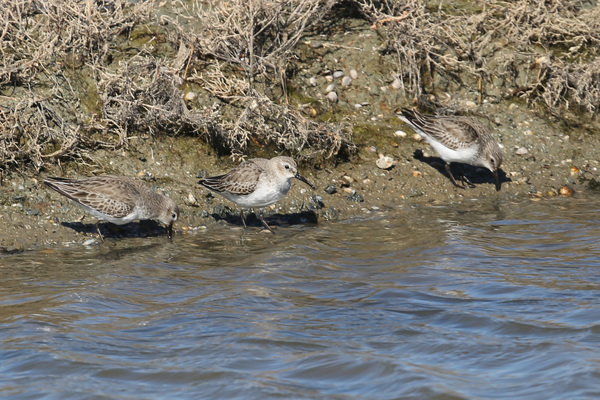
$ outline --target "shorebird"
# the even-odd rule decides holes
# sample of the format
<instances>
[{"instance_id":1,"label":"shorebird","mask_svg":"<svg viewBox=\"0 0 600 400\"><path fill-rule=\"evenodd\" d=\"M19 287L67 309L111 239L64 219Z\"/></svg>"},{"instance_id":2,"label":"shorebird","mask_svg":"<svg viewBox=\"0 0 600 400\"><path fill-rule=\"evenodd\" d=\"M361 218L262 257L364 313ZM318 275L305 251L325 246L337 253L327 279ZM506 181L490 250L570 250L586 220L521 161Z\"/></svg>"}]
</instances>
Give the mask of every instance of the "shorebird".
<instances>
[{"instance_id":1,"label":"shorebird","mask_svg":"<svg viewBox=\"0 0 600 400\"><path fill-rule=\"evenodd\" d=\"M397 111L398 116L422 137L427 140L445 162L445 169L454 185L460 188L466 187L457 183L451 171L450 163L455 162L463 163L486 168L492 172L497 192L502 188L498 175L498 170L502 163L502 153L498 144L484 125L475 118L464 116L448 116L424 115L415 110L410 110L406 108Z\"/></svg>"},{"instance_id":2,"label":"shorebird","mask_svg":"<svg viewBox=\"0 0 600 400\"><path fill-rule=\"evenodd\" d=\"M105 175L80 179L73 179L54 177L49 177L43 181L47 186L75 202L88 212L98 219L96 226L100 239L104 239L99 226L99 221L106 221L114 224L121 225L137 220L158 220L166 225L168 237L172 239L173 229L173 223L179 218L179 210L172 198L153 192L144 184L137 180L122 176Z\"/></svg>"},{"instance_id":3,"label":"shorebird","mask_svg":"<svg viewBox=\"0 0 600 400\"><path fill-rule=\"evenodd\" d=\"M256 158L247 160L225 174L201 179L198 183L242 207L240 214L244 227L246 226L243 208L260 208L259 220L269 231L274 232L264 219L263 214L264 207L274 204L287 194L291 186L291 178L297 178L315 190L315 186L298 173L295 161L291 157L280 156L270 159Z\"/></svg>"}]
</instances>

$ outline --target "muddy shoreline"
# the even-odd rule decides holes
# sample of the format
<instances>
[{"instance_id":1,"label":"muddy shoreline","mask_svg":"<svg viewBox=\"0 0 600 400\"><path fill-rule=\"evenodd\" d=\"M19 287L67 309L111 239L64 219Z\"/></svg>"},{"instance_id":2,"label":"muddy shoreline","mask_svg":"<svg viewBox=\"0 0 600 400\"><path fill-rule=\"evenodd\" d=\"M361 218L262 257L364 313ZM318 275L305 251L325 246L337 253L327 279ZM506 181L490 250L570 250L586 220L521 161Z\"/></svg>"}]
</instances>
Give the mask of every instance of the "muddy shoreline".
<instances>
[{"instance_id":1,"label":"muddy shoreline","mask_svg":"<svg viewBox=\"0 0 600 400\"><path fill-rule=\"evenodd\" d=\"M60 62L49 56L46 65L66 68L44 76L34 69L0 71L4 84L0 93L2 140L0 194L0 252L8 253L49 246L96 245L94 218L41 184L44 176L82 177L103 174L134 176L175 199L181 210L175 236L186 234L209 235L216 225L240 227L237 206L211 194L195 183L205 174L217 174L232 168L243 158L290 155L299 161L300 172L318 188L314 191L296 180L288 196L267 211L269 223L283 229L290 224L323 224L380 213L408 212L415 205L462 204L474 201L507 202L595 194L600 186L598 158L600 124L594 113L598 81L579 79L591 63L577 64L579 52L598 60L595 46L571 47L568 55L551 42L556 35L547 19L569 27L569 19L597 21L598 6L582 7L575 1L566 14L551 8L537 8L543 15L530 17L535 36L527 37L490 9L462 9L462 2L450 2L448 9L426 8L421 2L409 1L397 10L377 9L368 2L328 3L326 10L307 8L306 15L286 27L289 36L262 38L275 52L231 57L217 51L227 44L230 53L240 50L230 43L222 43L218 31L206 32L206 21L236 20L242 27L245 14L235 14L237 8L202 9L193 15L171 3L157 8L145 0L136 9L122 11L108 7L94 10L100 22L108 14L115 24L105 26L106 45L85 43L76 51L60 40L56 52ZM443 172L443 165L431 147L395 116L396 108L417 105L424 113L439 112L474 116L487 126L503 147L502 190L496 193L489 171L472 167L456 166L477 187L466 190L455 188ZM107 230L108 241L130 237L163 235L164 229L152 221ZM481 34L478 18L484 18L491 29L471 55L451 40ZM581 83L576 94L560 89L563 63L569 63L571 81ZM592 26L572 23L574 32L594 43L599 40ZM45 17L34 7L5 15L21 15L41 23ZM396 165L384 171L375 164L380 155L391 157ZM446 25L449 19L463 30L436 33L436 23ZM527 2L518 2L507 21L527 12ZM264 2L265 12L278 13L283 3ZM548 57L527 50L539 51L538 41L546 41ZM251 229L262 233L259 222L250 218ZM315 15L320 18L314 27L308 23ZM564 44L578 37L565 34ZM39 85L27 85L28 79L40 81ZM550 90L553 84L558 88L557 98ZM236 45L245 48L243 37Z\"/></svg>"},{"instance_id":2,"label":"muddy shoreline","mask_svg":"<svg viewBox=\"0 0 600 400\"><path fill-rule=\"evenodd\" d=\"M521 123L500 110L504 107L500 104L489 108L501 121L499 126L489 127L501 138L504 154L501 192L495 192L490 171L461 165L455 166L455 171L462 171L477 187L470 189L457 189L444 174L441 161L426 142L417 139L409 128L405 128L406 137L393 135L399 128L391 125L376 147L370 140L358 144L359 152L351 161L338 163L326 162L315 165L300 165L301 173L318 188L314 191L298 181L294 181L290 194L267 211L267 221L281 229L290 224L324 224L357 217L367 217L375 213L403 213L416 205L467 204L473 200L495 202L514 202L528 198L534 201L560 196L584 196L596 193L600 175L594 155L600 144L594 135L568 135L527 111L519 113L531 116ZM240 229L239 210L236 205L209 193L196 183L199 176L225 171L237 164L228 157L218 157L210 147L196 138L182 137L146 138L133 141L128 150L110 151L102 150L93 156L103 165L101 170L88 171L84 166L70 169L49 168L38 175L31 171L20 174L13 173L3 179L0 201L2 210L0 246L5 253L56 245L96 244L95 219L71 202L42 185L42 177L57 175L75 177L106 173L136 176L158 190L163 190L178 203L182 214L175 227L176 237L183 234L211 235L211 228L219 224ZM107 241L130 237L164 235L164 228L153 222L142 222L115 229L107 227ZM375 163L380 153L393 158L398 163L389 170L379 169ZM251 230L261 233L260 223L250 215ZM518 128L533 133L515 135ZM275 154L266 150L259 156L270 157Z\"/></svg>"}]
</instances>

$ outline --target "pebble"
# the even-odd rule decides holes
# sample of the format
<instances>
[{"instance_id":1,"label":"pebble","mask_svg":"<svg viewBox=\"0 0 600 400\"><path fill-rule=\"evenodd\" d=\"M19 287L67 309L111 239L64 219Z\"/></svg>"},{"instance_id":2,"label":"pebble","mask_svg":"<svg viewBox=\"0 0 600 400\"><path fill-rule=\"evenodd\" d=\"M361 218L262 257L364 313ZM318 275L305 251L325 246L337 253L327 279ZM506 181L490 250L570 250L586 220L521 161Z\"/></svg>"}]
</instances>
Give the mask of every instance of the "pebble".
<instances>
[{"instance_id":1,"label":"pebble","mask_svg":"<svg viewBox=\"0 0 600 400\"><path fill-rule=\"evenodd\" d=\"M325 207L322 197L318 195L314 195L310 197L310 201L311 203L309 206L310 209L311 205L313 209L321 209Z\"/></svg>"},{"instance_id":2,"label":"pebble","mask_svg":"<svg viewBox=\"0 0 600 400\"><path fill-rule=\"evenodd\" d=\"M355 80L358 78L358 73L355 69L351 69L350 72L350 77Z\"/></svg>"},{"instance_id":3,"label":"pebble","mask_svg":"<svg viewBox=\"0 0 600 400\"><path fill-rule=\"evenodd\" d=\"M342 71L340 70L333 72L333 78L340 78L344 76L346 74Z\"/></svg>"},{"instance_id":4,"label":"pebble","mask_svg":"<svg viewBox=\"0 0 600 400\"><path fill-rule=\"evenodd\" d=\"M337 191L336 186L332 184L328 184L325 188L324 191L328 194L332 195L336 193Z\"/></svg>"},{"instance_id":5,"label":"pebble","mask_svg":"<svg viewBox=\"0 0 600 400\"><path fill-rule=\"evenodd\" d=\"M352 78L347 76L346 76L342 78L342 86L350 86L352 83Z\"/></svg>"},{"instance_id":6,"label":"pebble","mask_svg":"<svg viewBox=\"0 0 600 400\"><path fill-rule=\"evenodd\" d=\"M407 133L403 131L399 130L394 132L394 136L404 138L407 136Z\"/></svg>"},{"instance_id":7,"label":"pebble","mask_svg":"<svg viewBox=\"0 0 600 400\"><path fill-rule=\"evenodd\" d=\"M329 207L325 213L324 214L325 218L328 220L335 220L337 219L339 214L338 214L337 210L333 207Z\"/></svg>"},{"instance_id":8,"label":"pebble","mask_svg":"<svg viewBox=\"0 0 600 400\"><path fill-rule=\"evenodd\" d=\"M309 84L313 86L316 86L317 85L317 81L315 77L311 77L309 80Z\"/></svg>"},{"instance_id":9,"label":"pebble","mask_svg":"<svg viewBox=\"0 0 600 400\"><path fill-rule=\"evenodd\" d=\"M467 107L475 107L476 105L476 103L472 101L466 101L465 104Z\"/></svg>"},{"instance_id":10,"label":"pebble","mask_svg":"<svg viewBox=\"0 0 600 400\"><path fill-rule=\"evenodd\" d=\"M333 77L330 75L326 75L325 78L327 82L333 82Z\"/></svg>"},{"instance_id":11,"label":"pebble","mask_svg":"<svg viewBox=\"0 0 600 400\"><path fill-rule=\"evenodd\" d=\"M336 103L338 101L338 97L336 93L337 92L332 91L327 94L327 96L328 100L334 103Z\"/></svg>"},{"instance_id":12,"label":"pebble","mask_svg":"<svg viewBox=\"0 0 600 400\"><path fill-rule=\"evenodd\" d=\"M341 176L342 186L347 186L345 187L352 185L352 184L357 181L353 178L347 175Z\"/></svg>"},{"instance_id":13,"label":"pebble","mask_svg":"<svg viewBox=\"0 0 600 400\"><path fill-rule=\"evenodd\" d=\"M328 85L325 91L327 92L325 93L327 93L331 92L335 90L335 86L332 82L332 84Z\"/></svg>"},{"instance_id":14,"label":"pebble","mask_svg":"<svg viewBox=\"0 0 600 400\"><path fill-rule=\"evenodd\" d=\"M559 190L560 195L563 196L568 197L573 195L574 191L570 187L566 186L562 186Z\"/></svg>"},{"instance_id":15,"label":"pebble","mask_svg":"<svg viewBox=\"0 0 600 400\"><path fill-rule=\"evenodd\" d=\"M152 173L145 170L141 171L139 171L137 175L138 177L139 178L146 181L153 181L155 180L155 176Z\"/></svg>"},{"instance_id":16,"label":"pebble","mask_svg":"<svg viewBox=\"0 0 600 400\"><path fill-rule=\"evenodd\" d=\"M364 198L354 190L353 191L347 198L349 201L358 202L363 202L364 200Z\"/></svg>"},{"instance_id":17,"label":"pebble","mask_svg":"<svg viewBox=\"0 0 600 400\"><path fill-rule=\"evenodd\" d=\"M86 240L83 243L84 246L88 246L97 245L99 244L99 241L95 238L90 238Z\"/></svg>"},{"instance_id":18,"label":"pebble","mask_svg":"<svg viewBox=\"0 0 600 400\"><path fill-rule=\"evenodd\" d=\"M392 82L391 87L394 89L400 89L402 86L402 81L401 83L400 79L397 78Z\"/></svg>"}]
</instances>

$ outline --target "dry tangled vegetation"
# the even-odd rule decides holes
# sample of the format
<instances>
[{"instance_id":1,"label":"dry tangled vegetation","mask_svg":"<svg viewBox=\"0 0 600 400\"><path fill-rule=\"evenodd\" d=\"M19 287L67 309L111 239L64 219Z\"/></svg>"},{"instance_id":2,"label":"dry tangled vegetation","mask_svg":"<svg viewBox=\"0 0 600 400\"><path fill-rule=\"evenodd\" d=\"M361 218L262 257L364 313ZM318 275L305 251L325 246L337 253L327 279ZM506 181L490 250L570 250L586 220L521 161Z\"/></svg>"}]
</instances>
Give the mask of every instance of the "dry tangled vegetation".
<instances>
[{"instance_id":1,"label":"dry tangled vegetation","mask_svg":"<svg viewBox=\"0 0 600 400\"><path fill-rule=\"evenodd\" d=\"M293 77L295 49L304 36L323 30L321 25L339 16L339 8L352 9L355 16L369 21L385 41L382 56L392 56L406 96L410 98L449 89L477 91L480 98L522 98L531 104L543 104L554 114L567 110L593 120L600 104L600 7L581 0L490 0L463 11L451 1L391 0L294 0L172 1L162 6L151 0L132 2L124 0L16 0L0 3L0 170L26 165L41 168L45 163L88 156L90 148L126 146L130 137L139 134L193 134L241 158L253 146L271 145L302 158L331 157L354 150L350 124L313 120L287 102L288 83ZM184 96L191 84L204 95L195 100ZM172 7L178 14L157 16L158 7Z\"/></svg>"},{"instance_id":2,"label":"dry tangled vegetation","mask_svg":"<svg viewBox=\"0 0 600 400\"><path fill-rule=\"evenodd\" d=\"M385 28L388 48L396 54L398 70L408 94L416 96L433 91L432 86L436 81L441 86L453 81L466 89L479 91L480 100L486 96L497 97L517 96L526 99L530 104L541 102L553 113L575 108L575 112L587 112L594 118L600 105L600 7L592 2L577 0L546 0L490 1L470 6L481 8L467 12L454 8L452 1L431 3L429 8L421 1L376 2L369 0L357 0L361 12L371 20L378 29ZM509 95L503 94L493 88L509 88ZM434 79L435 74L443 78Z\"/></svg>"}]
</instances>

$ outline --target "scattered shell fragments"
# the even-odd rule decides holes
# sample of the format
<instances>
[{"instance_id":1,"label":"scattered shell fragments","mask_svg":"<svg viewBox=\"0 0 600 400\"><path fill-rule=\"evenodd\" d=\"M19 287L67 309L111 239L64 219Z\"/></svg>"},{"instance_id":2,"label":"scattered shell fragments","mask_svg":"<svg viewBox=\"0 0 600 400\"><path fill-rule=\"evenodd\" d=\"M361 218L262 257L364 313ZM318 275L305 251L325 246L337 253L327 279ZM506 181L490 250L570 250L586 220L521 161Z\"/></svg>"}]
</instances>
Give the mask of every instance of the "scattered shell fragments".
<instances>
[{"instance_id":1,"label":"scattered shell fragments","mask_svg":"<svg viewBox=\"0 0 600 400\"><path fill-rule=\"evenodd\" d=\"M352 78L347 76L346 76L342 78L342 86L350 86L352 83Z\"/></svg>"},{"instance_id":2,"label":"scattered shell fragments","mask_svg":"<svg viewBox=\"0 0 600 400\"><path fill-rule=\"evenodd\" d=\"M334 103L336 103L338 101L338 97L336 93L337 92L332 91L327 94L327 96L328 100Z\"/></svg>"},{"instance_id":3,"label":"scattered shell fragments","mask_svg":"<svg viewBox=\"0 0 600 400\"><path fill-rule=\"evenodd\" d=\"M386 170L392 168L396 163L396 162L393 158L388 156L384 156L383 154L379 154L379 158L376 160L376 164L378 168Z\"/></svg>"},{"instance_id":4,"label":"scattered shell fragments","mask_svg":"<svg viewBox=\"0 0 600 400\"><path fill-rule=\"evenodd\" d=\"M346 74L342 71L340 70L333 72L333 78L340 78L344 76Z\"/></svg>"},{"instance_id":5,"label":"scattered shell fragments","mask_svg":"<svg viewBox=\"0 0 600 400\"><path fill-rule=\"evenodd\" d=\"M358 78L358 73L355 69L351 69L350 72L350 77L355 80L356 79Z\"/></svg>"},{"instance_id":6,"label":"scattered shell fragments","mask_svg":"<svg viewBox=\"0 0 600 400\"><path fill-rule=\"evenodd\" d=\"M332 84L328 85L326 89L326 93L327 93L331 92L335 90L335 86L332 82Z\"/></svg>"}]
</instances>

